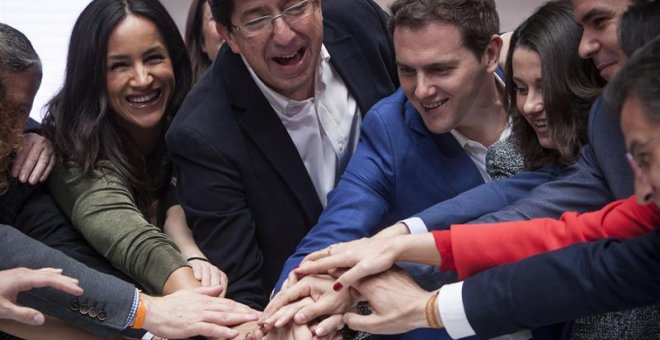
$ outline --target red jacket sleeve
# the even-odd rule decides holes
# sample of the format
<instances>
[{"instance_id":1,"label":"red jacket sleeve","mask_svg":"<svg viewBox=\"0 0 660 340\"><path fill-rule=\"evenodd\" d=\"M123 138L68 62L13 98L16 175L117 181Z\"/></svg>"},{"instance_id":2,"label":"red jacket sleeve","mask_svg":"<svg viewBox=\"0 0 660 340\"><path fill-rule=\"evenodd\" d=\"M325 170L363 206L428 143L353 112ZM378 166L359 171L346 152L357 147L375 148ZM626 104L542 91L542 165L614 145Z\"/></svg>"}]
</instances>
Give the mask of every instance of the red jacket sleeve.
<instances>
[{"instance_id":1,"label":"red jacket sleeve","mask_svg":"<svg viewBox=\"0 0 660 340\"><path fill-rule=\"evenodd\" d=\"M453 261L460 279L501 264L513 262L530 256L564 247L579 242L591 241L609 237L624 239L631 238L648 233L660 223L660 210L652 203L648 205L638 205L634 196L627 199L612 202L600 210L582 214L571 212L564 213L559 220L544 218L524 221L484 224L453 225L450 230L451 235L443 235L445 243L448 238L452 245L443 249L449 248L453 255Z\"/></svg>"}]
</instances>

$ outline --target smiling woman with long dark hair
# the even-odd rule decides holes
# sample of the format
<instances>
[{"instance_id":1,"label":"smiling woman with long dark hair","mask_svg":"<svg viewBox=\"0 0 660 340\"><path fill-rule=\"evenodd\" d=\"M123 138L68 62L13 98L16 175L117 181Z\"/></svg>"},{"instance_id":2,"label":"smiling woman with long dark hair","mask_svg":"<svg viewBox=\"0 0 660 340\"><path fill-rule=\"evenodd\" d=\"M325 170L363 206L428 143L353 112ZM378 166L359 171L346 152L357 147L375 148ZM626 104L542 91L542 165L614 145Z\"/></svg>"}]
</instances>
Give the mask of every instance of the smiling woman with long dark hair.
<instances>
[{"instance_id":1,"label":"smiling woman with long dark hair","mask_svg":"<svg viewBox=\"0 0 660 340\"><path fill-rule=\"evenodd\" d=\"M175 24L163 6L155 0L94 0L86 7L77 20L72 33L67 63L67 73L63 88L50 102L44 122L60 160L49 181L52 195L74 225L94 247L117 267L151 292L165 293L199 284L176 245L157 227L165 225L166 207L164 203L171 177L163 135L191 85L191 68L182 39ZM223 274L209 263L218 278Z\"/></svg>"}]
</instances>

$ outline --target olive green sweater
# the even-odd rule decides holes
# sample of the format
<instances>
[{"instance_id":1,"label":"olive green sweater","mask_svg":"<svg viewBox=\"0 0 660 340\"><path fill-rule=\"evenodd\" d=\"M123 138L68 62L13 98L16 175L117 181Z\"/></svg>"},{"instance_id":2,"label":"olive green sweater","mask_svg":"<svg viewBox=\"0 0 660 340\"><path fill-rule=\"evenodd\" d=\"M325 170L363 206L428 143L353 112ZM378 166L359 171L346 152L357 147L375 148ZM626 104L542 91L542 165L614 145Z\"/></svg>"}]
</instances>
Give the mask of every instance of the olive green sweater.
<instances>
[{"instance_id":1,"label":"olive green sweater","mask_svg":"<svg viewBox=\"0 0 660 340\"><path fill-rule=\"evenodd\" d=\"M81 176L80 168L67 168L61 165L57 165L50 176L48 182L51 194L59 206L69 218L74 226L96 250L104 256L116 267L127 274L151 293L160 294L167 279L173 271L187 264L173 242L157 227L149 223L138 209L125 181L112 169L104 169L96 172L95 176L91 175Z\"/></svg>"}]
</instances>

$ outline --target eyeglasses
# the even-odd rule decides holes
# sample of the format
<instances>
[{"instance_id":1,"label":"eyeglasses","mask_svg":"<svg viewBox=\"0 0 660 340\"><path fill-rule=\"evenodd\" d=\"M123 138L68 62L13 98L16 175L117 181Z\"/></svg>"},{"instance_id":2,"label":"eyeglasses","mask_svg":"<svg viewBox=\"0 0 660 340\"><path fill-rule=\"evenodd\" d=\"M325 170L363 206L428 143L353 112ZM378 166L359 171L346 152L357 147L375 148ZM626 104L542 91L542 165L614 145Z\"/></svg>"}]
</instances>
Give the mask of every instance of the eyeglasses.
<instances>
[{"instance_id":1,"label":"eyeglasses","mask_svg":"<svg viewBox=\"0 0 660 340\"><path fill-rule=\"evenodd\" d=\"M261 17L253 19L239 26L232 25L232 27L243 34L247 38L256 36L264 33L271 32L273 28L274 20L280 17L290 25L295 23L311 15L313 12L315 0L304 0L285 9L280 14L275 16L271 15Z\"/></svg>"}]
</instances>

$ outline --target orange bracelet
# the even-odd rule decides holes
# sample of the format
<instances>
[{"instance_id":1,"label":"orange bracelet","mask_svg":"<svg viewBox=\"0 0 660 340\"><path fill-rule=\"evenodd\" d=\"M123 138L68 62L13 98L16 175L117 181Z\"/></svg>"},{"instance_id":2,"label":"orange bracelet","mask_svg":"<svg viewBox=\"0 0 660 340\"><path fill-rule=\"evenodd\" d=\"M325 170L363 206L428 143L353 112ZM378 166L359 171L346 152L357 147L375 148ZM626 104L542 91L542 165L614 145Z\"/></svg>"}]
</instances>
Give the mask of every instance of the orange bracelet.
<instances>
[{"instance_id":1,"label":"orange bracelet","mask_svg":"<svg viewBox=\"0 0 660 340\"><path fill-rule=\"evenodd\" d=\"M146 318L147 310L146 306L143 300L142 294L140 293L139 297L139 301L137 311L135 318L135 319L131 328L136 329L141 329Z\"/></svg>"}]
</instances>

